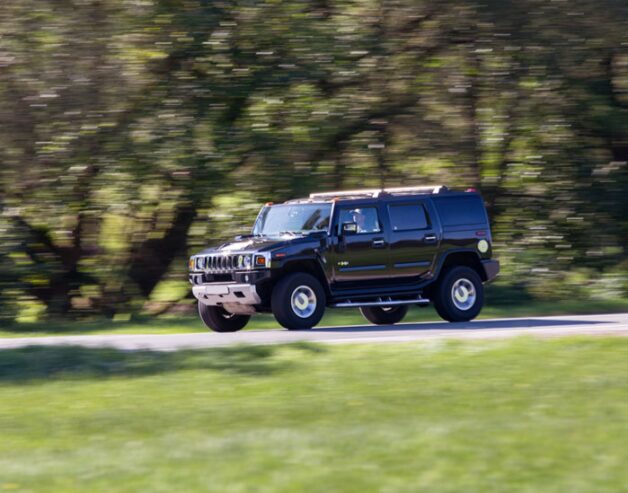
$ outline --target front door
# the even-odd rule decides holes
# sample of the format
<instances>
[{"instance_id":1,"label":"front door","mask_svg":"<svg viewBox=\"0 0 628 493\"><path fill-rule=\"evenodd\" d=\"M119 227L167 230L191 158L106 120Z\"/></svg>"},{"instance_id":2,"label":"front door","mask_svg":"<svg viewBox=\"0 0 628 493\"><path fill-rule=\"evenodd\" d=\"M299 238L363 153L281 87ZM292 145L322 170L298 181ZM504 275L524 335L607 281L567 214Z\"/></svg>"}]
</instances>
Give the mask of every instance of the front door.
<instances>
[{"instance_id":1,"label":"front door","mask_svg":"<svg viewBox=\"0 0 628 493\"><path fill-rule=\"evenodd\" d=\"M335 246L334 261L334 280L338 287L367 287L380 282L388 276L388 245L381 220L377 204L373 204L354 206L343 206L339 211L336 233L338 240ZM344 223L355 223L356 229L352 234L343 234L342 228Z\"/></svg>"}]
</instances>

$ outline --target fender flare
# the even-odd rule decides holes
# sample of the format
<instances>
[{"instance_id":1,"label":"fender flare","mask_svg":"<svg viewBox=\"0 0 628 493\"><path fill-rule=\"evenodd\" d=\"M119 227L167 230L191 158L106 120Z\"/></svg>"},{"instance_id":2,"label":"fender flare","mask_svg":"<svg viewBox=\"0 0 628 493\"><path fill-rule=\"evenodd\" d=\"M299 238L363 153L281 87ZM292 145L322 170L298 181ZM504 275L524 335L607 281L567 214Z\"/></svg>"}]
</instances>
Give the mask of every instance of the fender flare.
<instances>
[{"instance_id":1,"label":"fender flare","mask_svg":"<svg viewBox=\"0 0 628 493\"><path fill-rule=\"evenodd\" d=\"M438 259L434 273L434 281L437 281L441 274L444 265L449 257L456 254L471 254L474 258L478 265L481 266L481 258L479 254L475 249L469 248L459 248L455 249L449 250ZM484 277L484 272L483 274L481 268L479 273L481 277Z\"/></svg>"}]
</instances>

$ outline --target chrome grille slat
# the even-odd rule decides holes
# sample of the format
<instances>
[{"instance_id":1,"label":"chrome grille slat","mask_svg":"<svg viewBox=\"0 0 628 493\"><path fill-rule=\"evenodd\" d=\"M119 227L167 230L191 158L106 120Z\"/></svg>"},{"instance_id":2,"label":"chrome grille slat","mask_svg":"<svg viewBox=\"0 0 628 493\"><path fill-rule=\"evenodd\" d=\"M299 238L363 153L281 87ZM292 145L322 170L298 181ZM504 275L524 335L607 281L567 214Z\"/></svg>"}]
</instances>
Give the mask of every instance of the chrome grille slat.
<instances>
[{"instance_id":1,"label":"chrome grille slat","mask_svg":"<svg viewBox=\"0 0 628 493\"><path fill-rule=\"evenodd\" d=\"M223 255L219 254L217 255L208 255L203 258L199 264L203 269L203 270L214 273L223 272L229 272L237 269L237 259L238 255Z\"/></svg>"}]
</instances>

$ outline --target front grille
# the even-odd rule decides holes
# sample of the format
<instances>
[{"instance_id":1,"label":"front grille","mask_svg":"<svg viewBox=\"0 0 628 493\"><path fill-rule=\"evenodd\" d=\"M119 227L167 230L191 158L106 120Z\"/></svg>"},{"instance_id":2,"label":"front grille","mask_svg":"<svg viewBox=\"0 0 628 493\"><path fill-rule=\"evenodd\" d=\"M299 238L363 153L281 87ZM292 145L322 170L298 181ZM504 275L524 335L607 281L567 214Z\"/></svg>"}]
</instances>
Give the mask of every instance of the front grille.
<instances>
[{"instance_id":1,"label":"front grille","mask_svg":"<svg viewBox=\"0 0 628 493\"><path fill-rule=\"evenodd\" d=\"M237 255L208 255L197 258L197 267L210 273L219 272L228 272L236 270L237 266Z\"/></svg>"}]
</instances>

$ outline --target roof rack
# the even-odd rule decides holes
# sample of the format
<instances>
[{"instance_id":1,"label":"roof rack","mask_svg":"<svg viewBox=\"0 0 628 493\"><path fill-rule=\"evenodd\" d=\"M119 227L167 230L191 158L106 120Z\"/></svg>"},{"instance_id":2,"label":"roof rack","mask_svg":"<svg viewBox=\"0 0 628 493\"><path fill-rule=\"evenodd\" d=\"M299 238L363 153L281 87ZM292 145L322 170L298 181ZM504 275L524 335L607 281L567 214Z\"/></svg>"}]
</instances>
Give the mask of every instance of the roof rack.
<instances>
[{"instance_id":1,"label":"roof rack","mask_svg":"<svg viewBox=\"0 0 628 493\"><path fill-rule=\"evenodd\" d=\"M382 190L380 189L363 189L361 190L341 191L333 192L313 193L309 195L309 199L332 199L338 197L350 198L367 197L371 198L374 197L378 197Z\"/></svg>"},{"instance_id":2,"label":"roof rack","mask_svg":"<svg viewBox=\"0 0 628 493\"><path fill-rule=\"evenodd\" d=\"M405 187L378 189L364 189L360 190L344 191L317 193L313 193L309 195L309 199L322 199L345 198L376 198L382 195L395 195L418 194L436 194L448 191L446 186L439 185L435 186L427 186Z\"/></svg>"},{"instance_id":3,"label":"roof rack","mask_svg":"<svg viewBox=\"0 0 628 493\"><path fill-rule=\"evenodd\" d=\"M441 185L436 185L434 186L419 186L388 188L384 189L382 192L391 195L414 194L436 194L449 191L448 187Z\"/></svg>"}]
</instances>

